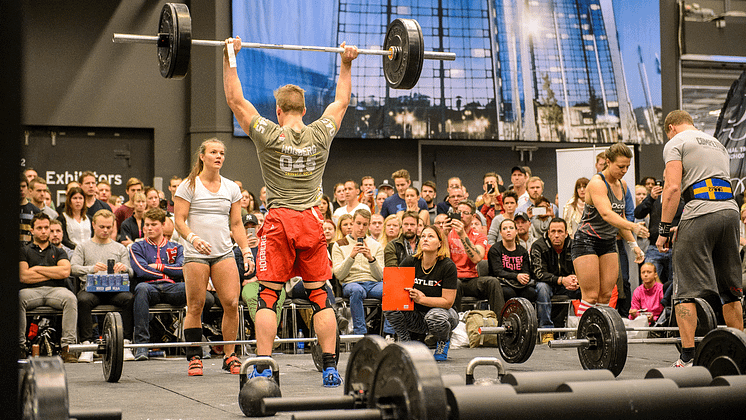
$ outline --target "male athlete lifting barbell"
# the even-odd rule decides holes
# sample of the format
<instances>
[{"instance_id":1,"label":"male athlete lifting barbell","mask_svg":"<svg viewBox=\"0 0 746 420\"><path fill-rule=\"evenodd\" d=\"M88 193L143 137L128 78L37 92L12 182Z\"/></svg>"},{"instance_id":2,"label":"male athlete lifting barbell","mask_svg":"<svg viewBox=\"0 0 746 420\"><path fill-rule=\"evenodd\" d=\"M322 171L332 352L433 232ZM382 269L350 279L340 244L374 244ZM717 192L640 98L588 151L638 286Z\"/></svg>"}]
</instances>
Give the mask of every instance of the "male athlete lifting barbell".
<instances>
[{"instance_id":1,"label":"male athlete lifting barbell","mask_svg":"<svg viewBox=\"0 0 746 420\"><path fill-rule=\"evenodd\" d=\"M336 368L336 320L325 282L333 277L322 228L323 219L317 206L322 194L321 182L332 140L337 132L350 102L351 92L351 63L358 55L357 47L342 44L341 65L335 99L326 109L321 118L306 126L302 119L306 111L303 91L299 86L287 85L275 90L277 124L260 116L255 107L244 98L233 55L241 50L241 39L227 39L223 63L224 88L227 102L241 126L254 142L267 191L267 205L269 211L258 234L260 241L256 270L260 284L256 317L257 356L271 356L272 343L276 333L276 308L279 292L285 282L296 275L301 277L314 310L313 322L322 352L323 366L323 385L329 387L340 386L341 379ZM256 364L250 376L271 376L271 371L266 364Z\"/></svg>"}]
</instances>

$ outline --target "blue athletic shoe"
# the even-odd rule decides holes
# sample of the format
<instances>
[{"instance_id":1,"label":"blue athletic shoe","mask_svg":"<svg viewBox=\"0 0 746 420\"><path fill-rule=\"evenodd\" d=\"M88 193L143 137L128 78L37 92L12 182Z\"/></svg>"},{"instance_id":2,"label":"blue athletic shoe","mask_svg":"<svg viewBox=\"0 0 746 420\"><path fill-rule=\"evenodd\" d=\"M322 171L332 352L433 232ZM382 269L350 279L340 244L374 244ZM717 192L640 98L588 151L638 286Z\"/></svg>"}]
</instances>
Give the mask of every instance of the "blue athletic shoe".
<instances>
[{"instance_id":1,"label":"blue athletic shoe","mask_svg":"<svg viewBox=\"0 0 746 420\"><path fill-rule=\"evenodd\" d=\"M324 370L323 375L323 387L337 387L341 385L342 381L339 373L335 367L329 367Z\"/></svg>"},{"instance_id":2,"label":"blue athletic shoe","mask_svg":"<svg viewBox=\"0 0 746 420\"><path fill-rule=\"evenodd\" d=\"M272 372L271 368L266 369L260 373L256 371L256 367L255 365L249 374L248 379L251 379L255 377L264 377L271 378L272 376Z\"/></svg>"},{"instance_id":3,"label":"blue athletic shoe","mask_svg":"<svg viewBox=\"0 0 746 420\"><path fill-rule=\"evenodd\" d=\"M450 340L446 341L438 341L436 349L434 353L434 357L436 361L446 361L449 348L450 344Z\"/></svg>"}]
</instances>

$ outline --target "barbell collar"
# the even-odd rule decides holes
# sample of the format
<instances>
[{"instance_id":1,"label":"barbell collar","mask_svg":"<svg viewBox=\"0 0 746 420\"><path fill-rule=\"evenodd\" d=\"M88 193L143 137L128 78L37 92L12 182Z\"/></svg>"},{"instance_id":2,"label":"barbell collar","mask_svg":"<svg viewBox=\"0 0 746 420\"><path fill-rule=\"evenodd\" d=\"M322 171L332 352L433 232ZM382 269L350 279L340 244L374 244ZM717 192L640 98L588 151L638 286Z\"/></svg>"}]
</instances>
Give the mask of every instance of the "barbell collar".
<instances>
[{"instance_id":1,"label":"barbell collar","mask_svg":"<svg viewBox=\"0 0 746 420\"><path fill-rule=\"evenodd\" d=\"M282 412L305 411L331 410L346 409L354 409L356 404L356 398L351 395L345 395L341 396L324 396L323 398L317 397L295 397L291 398L281 397L263 398L262 401L263 412Z\"/></svg>"},{"instance_id":2,"label":"barbell collar","mask_svg":"<svg viewBox=\"0 0 746 420\"><path fill-rule=\"evenodd\" d=\"M340 47L328 47L281 44L270 44L246 42L242 42L242 48L289 50L341 53L345 50ZM114 33L112 40L115 43L151 44L157 45L162 36L158 35L153 36L147 35L128 34ZM457 54L449 52L427 51L424 54L424 59L448 61L454 61ZM395 49L393 53L388 50L376 49L358 49L358 54L369 55L388 56L392 55L391 59L395 58L398 53ZM225 41L209 40L202 40L192 39L192 46L199 46L224 47Z\"/></svg>"},{"instance_id":3,"label":"barbell collar","mask_svg":"<svg viewBox=\"0 0 746 420\"><path fill-rule=\"evenodd\" d=\"M301 412L293 413L291 418L294 420L346 420L350 419L373 420L382 420L384 416L381 409L373 408L366 409L342 410L328 410Z\"/></svg>"}]
</instances>

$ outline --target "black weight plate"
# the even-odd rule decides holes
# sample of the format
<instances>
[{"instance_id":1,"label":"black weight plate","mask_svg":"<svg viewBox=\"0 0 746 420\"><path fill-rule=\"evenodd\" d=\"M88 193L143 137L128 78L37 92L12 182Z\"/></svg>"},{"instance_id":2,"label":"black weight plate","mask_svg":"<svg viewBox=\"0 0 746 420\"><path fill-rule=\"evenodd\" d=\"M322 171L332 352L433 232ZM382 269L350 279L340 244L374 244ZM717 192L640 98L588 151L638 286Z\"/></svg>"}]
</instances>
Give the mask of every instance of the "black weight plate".
<instances>
[{"instance_id":1,"label":"black weight plate","mask_svg":"<svg viewBox=\"0 0 746 420\"><path fill-rule=\"evenodd\" d=\"M158 33L167 34L168 38L168 42L166 46L157 47L157 51L160 73L165 78L183 78L187 73L189 65L192 38L191 19L188 8L185 4L177 3L166 3L162 9L159 22Z\"/></svg>"},{"instance_id":2,"label":"black weight plate","mask_svg":"<svg viewBox=\"0 0 746 420\"><path fill-rule=\"evenodd\" d=\"M316 367L319 372L323 372L323 362L322 351L321 347L318 343L318 341L309 343L310 350L312 355L312 358ZM337 329L336 334L336 346L335 351L337 360L339 360L341 342L339 332Z\"/></svg>"},{"instance_id":3,"label":"black weight plate","mask_svg":"<svg viewBox=\"0 0 746 420\"><path fill-rule=\"evenodd\" d=\"M59 356L53 357L35 357L28 359L21 377L20 397L21 411L24 420L39 419L47 420L68 419L69 407L69 401L67 385L63 363Z\"/></svg>"},{"instance_id":4,"label":"black weight plate","mask_svg":"<svg viewBox=\"0 0 746 420\"><path fill-rule=\"evenodd\" d=\"M389 24L384 41L384 50L388 50L392 47L399 48L399 52L393 57L383 55L383 72L389 87L397 89L412 89L419 79L424 61L424 42L421 28L417 20L398 18Z\"/></svg>"},{"instance_id":5,"label":"black weight plate","mask_svg":"<svg viewBox=\"0 0 746 420\"><path fill-rule=\"evenodd\" d=\"M537 333L538 325L537 316L532 304L526 298L513 298L508 300L502 310L498 325L501 326L510 327L512 331L497 335L499 350L502 357L507 363L522 363L529 359L534 349L537 340L538 332Z\"/></svg>"},{"instance_id":6,"label":"black weight plate","mask_svg":"<svg viewBox=\"0 0 746 420\"><path fill-rule=\"evenodd\" d=\"M105 317L103 327L103 332L102 336L105 348L103 356L103 371L104 377L107 382L117 382L121 376L123 365L124 348L123 327L121 315L117 312L108 312Z\"/></svg>"},{"instance_id":7,"label":"black weight plate","mask_svg":"<svg viewBox=\"0 0 746 420\"><path fill-rule=\"evenodd\" d=\"M716 316L712 308L706 300L699 298L693 299L697 309L697 327L695 331L695 337L703 337L713 330L717 327L717 321ZM677 327L677 319L675 313L675 308L670 320L670 327ZM679 332L671 332L669 336L679 337ZM681 351L681 343L675 343L676 347L679 352ZM695 349L698 345L695 341Z\"/></svg>"},{"instance_id":8,"label":"black weight plate","mask_svg":"<svg viewBox=\"0 0 746 420\"><path fill-rule=\"evenodd\" d=\"M377 360L367 403L369 408L382 408L386 407L387 411L392 411L390 418L409 419L414 420L427 419L436 420L448 418L448 410L445 390L439 369L432 354L424 344L417 342L405 342L386 346L380 354Z\"/></svg>"},{"instance_id":9,"label":"black weight plate","mask_svg":"<svg viewBox=\"0 0 746 420\"><path fill-rule=\"evenodd\" d=\"M703 366L709 369L713 377L730 375L735 374L746 374L746 333L733 328L722 329L714 330L707 334L699 344L697 348L694 360L694 365Z\"/></svg>"},{"instance_id":10,"label":"black weight plate","mask_svg":"<svg viewBox=\"0 0 746 420\"><path fill-rule=\"evenodd\" d=\"M347 362L344 385L344 394L357 393L365 394L369 390L373 376L376 361L380 353L388 344L385 339L377 335L366 335L361 340L356 343L351 352Z\"/></svg>"},{"instance_id":11,"label":"black weight plate","mask_svg":"<svg viewBox=\"0 0 746 420\"><path fill-rule=\"evenodd\" d=\"M620 374L626 362L628 345L626 331L623 321L615 309L608 307L592 307L585 311L579 323L577 334L579 339L587 338L593 343L589 346L582 346L578 348L579 360L584 369L609 369L616 377Z\"/></svg>"}]
</instances>

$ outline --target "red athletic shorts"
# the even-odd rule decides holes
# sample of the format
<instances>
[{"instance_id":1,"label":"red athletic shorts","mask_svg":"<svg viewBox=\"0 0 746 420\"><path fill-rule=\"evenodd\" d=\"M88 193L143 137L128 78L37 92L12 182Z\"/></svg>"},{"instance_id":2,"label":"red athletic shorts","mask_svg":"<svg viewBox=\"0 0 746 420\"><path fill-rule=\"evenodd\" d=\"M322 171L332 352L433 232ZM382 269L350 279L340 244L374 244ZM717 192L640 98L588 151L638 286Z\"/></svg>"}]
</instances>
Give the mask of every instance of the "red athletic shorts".
<instances>
[{"instance_id":1,"label":"red athletic shorts","mask_svg":"<svg viewBox=\"0 0 746 420\"><path fill-rule=\"evenodd\" d=\"M322 228L323 222L320 211L317 207L301 211L284 208L274 208L270 209L258 234L260 242L256 263L257 277L260 281L265 281L279 283L286 283L291 277L299 276L306 282L326 281L332 278L332 274L325 239Z\"/></svg>"}]
</instances>

